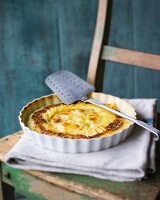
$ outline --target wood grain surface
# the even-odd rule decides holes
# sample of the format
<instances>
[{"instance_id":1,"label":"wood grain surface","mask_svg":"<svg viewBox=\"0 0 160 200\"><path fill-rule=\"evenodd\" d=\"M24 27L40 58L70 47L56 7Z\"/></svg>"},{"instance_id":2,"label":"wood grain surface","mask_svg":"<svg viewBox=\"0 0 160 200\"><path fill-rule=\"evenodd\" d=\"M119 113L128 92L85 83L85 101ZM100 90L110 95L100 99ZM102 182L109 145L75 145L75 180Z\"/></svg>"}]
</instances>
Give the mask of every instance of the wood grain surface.
<instances>
[{"instance_id":1,"label":"wood grain surface","mask_svg":"<svg viewBox=\"0 0 160 200\"><path fill-rule=\"evenodd\" d=\"M104 35L106 27L105 28L106 22L107 13L108 5L108 0L99 0L99 2L97 14L97 18L96 23L94 37L91 52L88 68L87 80L90 84L95 85L96 80L96 76L99 64L101 57L101 53L103 46Z\"/></svg>"},{"instance_id":2,"label":"wood grain surface","mask_svg":"<svg viewBox=\"0 0 160 200\"><path fill-rule=\"evenodd\" d=\"M133 66L143 67L149 69L156 70L160 70L160 55L150 54L137 51L130 50L119 48L108 46L103 46L102 54L101 57L102 59L116 62L126 64L135 65Z\"/></svg>"}]
</instances>

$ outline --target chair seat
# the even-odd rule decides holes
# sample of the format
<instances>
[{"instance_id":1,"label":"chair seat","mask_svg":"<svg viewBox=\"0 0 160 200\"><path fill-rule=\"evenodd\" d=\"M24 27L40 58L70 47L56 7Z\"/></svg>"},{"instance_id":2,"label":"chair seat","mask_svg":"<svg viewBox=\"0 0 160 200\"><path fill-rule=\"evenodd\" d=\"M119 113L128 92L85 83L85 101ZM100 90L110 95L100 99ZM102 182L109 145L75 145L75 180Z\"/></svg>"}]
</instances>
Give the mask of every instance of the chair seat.
<instances>
[{"instance_id":1,"label":"chair seat","mask_svg":"<svg viewBox=\"0 0 160 200\"><path fill-rule=\"evenodd\" d=\"M6 183L16 188L23 194L32 199L46 199L50 200L57 199L55 200L62 199L102 199L106 200L109 199L118 200L122 199L149 200L153 200L157 199L160 191L159 184L160 186L160 161L157 161L157 172L149 176L147 180L136 182L122 183L99 179L87 176L69 174L53 173L44 172L40 171L26 170L21 170L12 168L8 166L4 163L4 157L5 155L21 137L24 132L20 131L16 133L0 139L0 154L1 166L2 182Z\"/></svg>"}]
</instances>

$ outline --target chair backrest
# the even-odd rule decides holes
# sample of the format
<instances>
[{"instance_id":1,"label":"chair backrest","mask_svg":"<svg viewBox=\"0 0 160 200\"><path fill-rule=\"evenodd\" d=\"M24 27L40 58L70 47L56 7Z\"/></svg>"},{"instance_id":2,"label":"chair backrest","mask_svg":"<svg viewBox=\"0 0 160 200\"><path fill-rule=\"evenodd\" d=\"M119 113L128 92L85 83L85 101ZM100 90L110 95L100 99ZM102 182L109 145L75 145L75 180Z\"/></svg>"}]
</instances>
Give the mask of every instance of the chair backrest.
<instances>
[{"instance_id":1,"label":"chair backrest","mask_svg":"<svg viewBox=\"0 0 160 200\"><path fill-rule=\"evenodd\" d=\"M108 0L99 0L97 19L95 30L94 38L92 46L88 70L87 81L91 84L96 86L97 74L98 72L102 80L103 75L101 67L104 67L101 65L104 65L104 61L107 60L121 63L133 65L138 67L142 67L151 69L160 70L160 55L157 55L146 53L130 50L114 47L104 45L105 33L107 27L106 22L107 14ZM98 85L96 88L97 89Z\"/></svg>"}]
</instances>

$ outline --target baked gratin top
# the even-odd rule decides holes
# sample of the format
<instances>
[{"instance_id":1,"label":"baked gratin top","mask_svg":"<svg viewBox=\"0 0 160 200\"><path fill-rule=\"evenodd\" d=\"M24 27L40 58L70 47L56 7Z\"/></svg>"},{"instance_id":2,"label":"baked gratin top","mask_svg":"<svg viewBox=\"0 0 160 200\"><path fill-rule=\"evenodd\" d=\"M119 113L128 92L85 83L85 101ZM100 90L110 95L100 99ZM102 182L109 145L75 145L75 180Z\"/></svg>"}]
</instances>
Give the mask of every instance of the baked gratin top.
<instances>
[{"instance_id":1,"label":"baked gratin top","mask_svg":"<svg viewBox=\"0 0 160 200\"><path fill-rule=\"evenodd\" d=\"M102 108L92 104L88 103L81 102L78 102L68 105L62 103L58 104L45 106L39 109L34 112L29 116L28 125L30 129L42 134L64 138L78 139L85 138L85 139L96 138L111 135L121 131L127 128L131 123L131 122L112 113ZM114 109L119 110L115 104L105 104Z\"/></svg>"}]
</instances>

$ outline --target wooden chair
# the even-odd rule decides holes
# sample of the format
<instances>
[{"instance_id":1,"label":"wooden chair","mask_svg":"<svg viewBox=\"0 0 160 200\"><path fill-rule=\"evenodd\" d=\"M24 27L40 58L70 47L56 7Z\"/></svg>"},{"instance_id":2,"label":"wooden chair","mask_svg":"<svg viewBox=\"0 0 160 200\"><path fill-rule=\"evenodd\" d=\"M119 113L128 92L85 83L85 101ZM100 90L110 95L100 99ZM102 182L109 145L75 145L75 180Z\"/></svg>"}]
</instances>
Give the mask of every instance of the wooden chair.
<instances>
[{"instance_id":1,"label":"wooden chair","mask_svg":"<svg viewBox=\"0 0 160 200\"><path fill-rule=\"evenodd\" d=\"M120 200L124 199L147 200L151 200L160 199L160 161L157 160L157 172L150 176L148 180L144 180L140 182L122 183L99 179L86 176L78 175L54 173L50 173L38 171L26 170L20 170L9 167L3 161L5 155L19 139L23 133L21 131L3 138L0 141L0 200L14 200L13 193L15 188L21 193L32 199L45 199L52 200L73 199L75 200L86 199ZM134 51L103 45L104 41L106 17L107 13L107 0L99 0L97 20L94 39L89 64L87 81L96 86L97 90L99 90L102 84L98 85L95 83L99 83L98 78L102 77L104 60L108 60L147 68L159 70L160 68L160 56ZM158 142L157 144L157 150L160 145Z\"/></svg>"}]
</instances>

